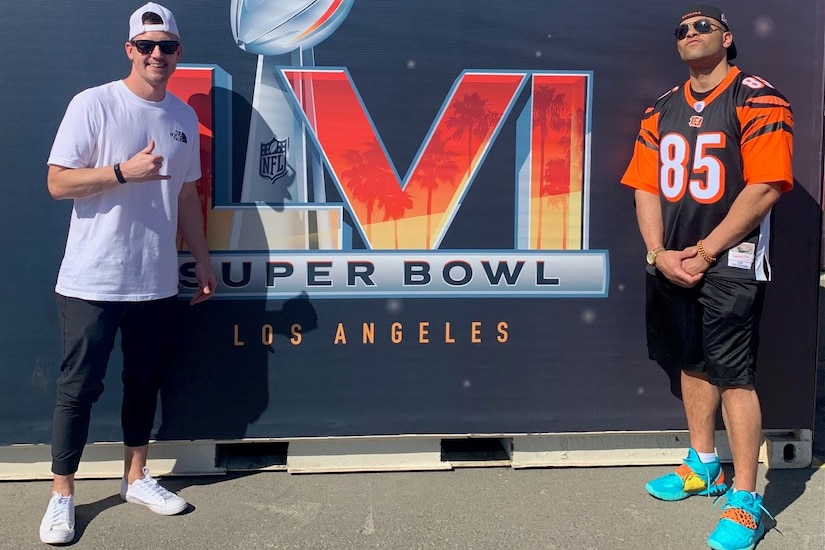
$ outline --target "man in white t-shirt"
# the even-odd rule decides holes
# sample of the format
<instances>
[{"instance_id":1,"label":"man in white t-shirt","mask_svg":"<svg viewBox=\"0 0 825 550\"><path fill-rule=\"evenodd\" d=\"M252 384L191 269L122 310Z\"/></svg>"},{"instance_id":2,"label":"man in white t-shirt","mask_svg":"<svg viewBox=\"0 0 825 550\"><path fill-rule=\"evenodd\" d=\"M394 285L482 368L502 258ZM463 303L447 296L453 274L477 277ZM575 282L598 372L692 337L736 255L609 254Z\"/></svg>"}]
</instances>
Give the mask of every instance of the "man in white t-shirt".
<instances>
[{"instance_id":1,"label":"man in white t-shirt","mask_svg":"<svg viewBox=\"0 0 825 550\"><path fill-rule=\"evenodd\" d=\"M217 285L210 263L196 181L201 177L198 120L192 108L165 90L181 56L180 35L173 13L152 1L135 11L130 18L126 54L131 63L131 73L124 79L86 90L73 98L60 125L48 161L48 187L53 198L75 200L67 242L56 285L63 353L53 424L52 449L53 494L40 527L40 540L51 545L71 542L74 537L74 479L88 435L92 405L101 395L109 356L119 330L123 355L123 393L122 418L125 464L120 494L124 500L144 505L160 515L178 514L188 506L185 500L157 484L146 468L148 445L162 377L171 355L176 325L174 320L178 290L176 234L179 230L194 257L199 288L191 304L211 298Z\"/></svg>"}]
</instances>

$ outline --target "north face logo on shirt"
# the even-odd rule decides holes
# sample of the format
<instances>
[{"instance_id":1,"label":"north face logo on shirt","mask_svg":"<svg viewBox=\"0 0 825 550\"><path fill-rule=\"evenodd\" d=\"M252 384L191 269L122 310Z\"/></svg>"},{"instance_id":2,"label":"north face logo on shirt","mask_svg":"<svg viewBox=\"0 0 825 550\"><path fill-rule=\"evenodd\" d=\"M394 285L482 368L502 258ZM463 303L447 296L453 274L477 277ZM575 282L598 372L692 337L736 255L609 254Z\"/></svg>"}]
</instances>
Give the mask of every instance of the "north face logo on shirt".
<instances>
[{"instance_id":1,"label":"north face logo on shirt","mask_svg":"<svg viewBox=\"0 0 825 550\"><path fill-rule=\"evenodd\" d=\"M181 131L177 130L173 132L170 132L170 136L175 140L183 143L187 143L187 139L185 134Z\"/></svg>"}]
</instances>

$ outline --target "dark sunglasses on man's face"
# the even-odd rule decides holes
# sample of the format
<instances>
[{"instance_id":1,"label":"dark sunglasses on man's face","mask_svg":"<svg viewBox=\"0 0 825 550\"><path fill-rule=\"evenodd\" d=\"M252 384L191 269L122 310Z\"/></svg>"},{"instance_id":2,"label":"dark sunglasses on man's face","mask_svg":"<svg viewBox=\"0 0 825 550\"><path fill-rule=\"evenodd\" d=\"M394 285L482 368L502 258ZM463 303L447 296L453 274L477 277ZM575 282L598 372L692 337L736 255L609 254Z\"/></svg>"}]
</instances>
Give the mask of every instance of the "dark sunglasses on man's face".
<instances>
[{"instance_id":1,"label":"dark sunglasses on man's face","mask_svg":"<svg viewBox=\"0 0 825 550\"><path fill-rule=\"evenodd\" d=\"M698 34L709 34L716 30L722 31L722 28L712 24L708 19L701 19L689 24L681 24L674 32L677 40L681 40L685 38L689 32L691 27L692 26Z\"/></svg>"},{"instance_id":2,"label":"dark sunglasses on man's face","mask_svg":"<svg viewBox=\"0 0 825 550\"><path fill-rule=\"evenodd\" d=\"M149 40L132 40L131 44L136 48L139 53L144 55L151 54L154 50L156 46L159 46L162 54L169 55L176 53L180 44L180 41L170 40L155 41Z\"/></svg>"}]
</instances>

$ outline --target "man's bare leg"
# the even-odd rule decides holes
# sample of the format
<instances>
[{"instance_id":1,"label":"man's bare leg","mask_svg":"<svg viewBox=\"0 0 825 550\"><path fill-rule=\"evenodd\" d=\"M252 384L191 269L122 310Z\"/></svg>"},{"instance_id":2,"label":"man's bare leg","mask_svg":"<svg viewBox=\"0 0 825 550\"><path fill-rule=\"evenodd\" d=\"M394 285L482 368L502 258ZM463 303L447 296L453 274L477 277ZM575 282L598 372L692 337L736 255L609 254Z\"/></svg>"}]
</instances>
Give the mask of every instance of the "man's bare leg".
<instances>
[{"instance_id":1,"label":"man's bare leg","mask_svg":"<svg viewBox=\"0 0 825 550\"><path fill-rule=\"evenodd\" d=\"M144 478L143 469L147 463L149 444L137 447L132 447L124 446L124 477L130 485L139 479Z\"/></svg>"},{"instance_id":2,"label":"man's bare leg","mask_svg":"<svg viewBox=\"0 0 825 550\"><path fill-rule=\"evenodd\" d=\"M75 476L74 474L66 475L60 475L54 474L52 490L63 496L73 496L75 489L75 485L74 480Z\"/></svg>"},{"instance_id":3,"label":"man's bare leg","mask_svg":"<svg viewBox=\"0 0 825 550\"><path fill-rule=\"evenodd\" d=\"M733 459L735 476L733 485L736 490L755 491L759 454L762 436L761 408L757 393L752 385L737 387L726 387L721 390L721 396L725 422Z\"/></svg>"},{"instance_id":4,"label":"man's bare leg","mask_svg":"<svg viewBox=\"0 0 825 550\"><path fill-rule=\"evenodd\" d=\"M691 446L694 450L700 453L713 453L715 449L714 433L715 433L716 414L720 401L719 389L708 382L705 374L688 372L683 370L681 375L683 402L689 429Z\"/></svg>"}]
</instances>

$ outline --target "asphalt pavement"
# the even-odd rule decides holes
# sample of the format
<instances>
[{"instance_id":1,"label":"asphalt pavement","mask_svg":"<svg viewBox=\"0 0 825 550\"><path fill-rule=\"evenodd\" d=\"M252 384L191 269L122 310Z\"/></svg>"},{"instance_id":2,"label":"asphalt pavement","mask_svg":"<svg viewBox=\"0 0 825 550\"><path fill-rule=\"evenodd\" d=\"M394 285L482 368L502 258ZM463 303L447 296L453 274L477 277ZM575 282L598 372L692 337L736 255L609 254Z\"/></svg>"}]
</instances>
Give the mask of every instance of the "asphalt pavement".
<instances>
[{"instance_id":1,"label":"asphalt pavement","mask_svg":"<svg viewBox=\"0 0 825 550\"><path fill-rule=\"evenodd\" d=\"M181 515L164 517L120 500L117 480L81 480L77 485L76 538L72 548L83 549L373 549L664 549L673 550L706 548L705 539L714 526L720 509L712 509L713 498L695 497L680 502L668 503L655 500L644 492L644 483L668 467L513 469L507 466L434 472L364 473L295 475L284 472L260 472L196 478L166 478L162 484L186 498L192 505ZM758 547L762 550L825 549L825 468L762 470L758 477L766 508L777 518ZM0 549L45 548L38 538L38 526L49 496L49 482L0 482Z\"/></svg>"}]
</instances>

